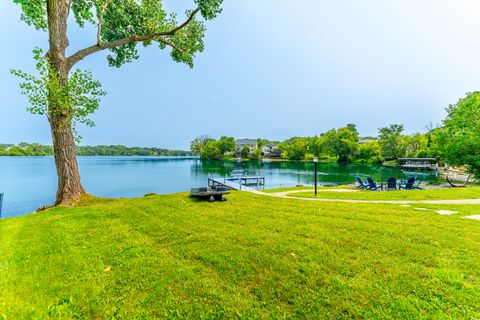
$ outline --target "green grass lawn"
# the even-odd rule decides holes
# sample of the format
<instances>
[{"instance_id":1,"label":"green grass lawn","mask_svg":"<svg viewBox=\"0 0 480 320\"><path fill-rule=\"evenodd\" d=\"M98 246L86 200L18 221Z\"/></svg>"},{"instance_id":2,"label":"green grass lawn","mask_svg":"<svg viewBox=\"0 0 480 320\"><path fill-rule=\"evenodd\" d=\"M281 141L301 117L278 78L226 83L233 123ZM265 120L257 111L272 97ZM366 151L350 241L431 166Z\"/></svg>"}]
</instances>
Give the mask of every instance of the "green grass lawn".
<instances>
[{"instance_id":1,"label":"green grass lawn","mask_svg":"<svg viewBox=\"0 0 480 320\"><path fill-rule=\"evenodd\" d=\"M227 202L213 203L191 200L185 194L114 200L92 199L75 208L56 208L22 217L0 220L0 318L12 319L67 318L195 318L277 318L290 317L302 319L386 318L405 319L430 318L447 319L480 319L480 221L463 220L461 215L441 216L432 211L417 211L412 207L382 204L363 204L327 203L277 198L236 192L229 195ZM478 212L479 206L447 206L462 211Z\"/></svg>"},{"instance_id":2,"label":"green grass lawn","mask_svg":"<svg viewBox=\"0 0 480 320\"><path fill-rule=\"evenodd\" d=\"M460 188L456 189L452 188L448 188L425 190L413 190L391 191L363 191L343 193L335 192L328 192L328 189L322 189L323 191L317 193L317 198L332 199L343 199L366 200L438 200L461 199L476 199L480 198L480 187L470 187L468 188ZM296 197L314 198L315 196L313 192L294 192L289 194L289 196ZM282 191L279 189L275 190L275 192ZM298 190L302 190L300 187Z\"/></svg>"}]
</instances>

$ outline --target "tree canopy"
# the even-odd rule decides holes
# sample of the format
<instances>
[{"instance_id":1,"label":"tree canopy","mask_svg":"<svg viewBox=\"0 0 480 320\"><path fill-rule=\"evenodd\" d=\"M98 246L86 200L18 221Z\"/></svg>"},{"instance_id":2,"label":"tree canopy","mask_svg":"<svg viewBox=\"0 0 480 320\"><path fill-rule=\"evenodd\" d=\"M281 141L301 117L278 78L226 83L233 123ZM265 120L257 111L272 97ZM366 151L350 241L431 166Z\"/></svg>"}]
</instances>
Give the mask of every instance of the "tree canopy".
<instances>
[{"instance_id":1,"label":"tree canopy","mask_svg":"<svg viewBox=\"0 0 480 320\"><path fill-rule=\"evenodd\" d=\"M358 148L359 135L355 124L349 124L345 127L337 129L339 130L333 129L328 131L324 134L325 144L330 153L334 154L338 158L338 162L347 162L352 160L356 153Z\"/></svg>"},{"instance_id":2,"label":"tree canopy","mask_svg":"<svg viewBox=\"0 0 480 320\"><path fill-rule=\"evenodd\" d=\"M382 150L382 156L387 160L395 160L404 155L403 149L404 143L403 145L402 135L404 128L403 124L391 124L390 126L379 128L379 140L378 140Z\"/></svg>"},{"instance_id":3,"label":"tree canopy","mask_svg":"<svg viewBox=\"0 0 480 320\"><path fill-rule=\"evenodd\" d=\"M236 144L236 142L234 138L232 137L222 136L218 142L218 144L220 151L222 154L223 155L227 153L231 153L235 152Z\"/></svg>"},{"instance_id":4,"label":"tree canopy","mask_svg":"<svg viewBox=\"0 0 480 320\"><path fill-rule=\"evenodd\" d=\"M444 128L446 136L446 141L444 148L445 158L450 164L459 165L467 164L470 170L478 177L480 176L480 92L474 92L469 94L464 98L460 100L455 104L447 107L447 116L444 122Z\"/></svg>"},{"instance_id":5,"label":"tree canopy","mask_svg":"<svg viewBox=\"0 0 480 320\"><path fill-rule=\"evenodd\" d=\"M90 24L97 27L96 43L65 57L69 71L77 62L91 54L103 50L110 50L107 58L109 65L117 67L139 58L137 47L139 43L148 46L156 43L160 49L170 48L172 60L193 66L195 55L204 50L203 40L205 29L204 23L195 17L199 12L205 20L213 19L220 12L222 0L194 0L198 8L186 11L186 18L181 23L175 13L168 14L163 7L163 0L145 0L141 1L121 0L70 0L69 5L77 24L81 27ZM83 123L89 126L95 124L87 117L99 109L100 99L105 93L101 88L100 82L93 80L91 72L76 69L65 84L60 83L57 73L48 63L49 51L45 57L41 48L35 48L34 55L39 76L30 75L19 70L11 71L25 81L21 85L22 93L28 96L30 104L29 111L35 114L47 115L54 112L63 113L68 112L71 123ZM21 19L38 30L48 31L47 0L14 0L14 2L21 5L22 11ZM53 96L57 97L58 102L55 110L48 106L48 101Z\"/></svg>"},{"instance_id":6,"label":"tree canopy","mask_svg":"<svg viewBox=\"0 0 480 320\"><path fill-rule=\"evenodd\" d=\"M194 139L191 143L191 152L199 157L204 160L222 160L225 156L234 154L236 144L235 139L232 137L223 136L218 140L211 138L207 136L201 136Z\"/></svg>"},{"instance_id":7,"label":"tree canopy","mask_svg":"<svg viewBox=\"0 0 480 320\"><path fill-rule=\"evenodd\" d=\"M223 0L194 0L197 8L185 11L187 18L183 23L179 23L177 15L166 11L161 0L144 0L140 1L124 0L71 0L67 0L76 22L81 27L90 24L98 28L96 43L91 46L78 51L68 58L71 66L91 53L109 48L108 61L110 65L118 67L125 63L138 59L137 43L142 42L146 47L156 42L161 49L172 47L171 55L173 60L193 66L193 59L196 53L204 50L203 39L205 28L204 23L194 18L199 12L205 20L210 20L216 17L221 11L220 6ZM49 27L47 13L47 0L13 0L22 7L21 19L28 24L39 30L47 31Z\"/></svg>"}]
</instances>

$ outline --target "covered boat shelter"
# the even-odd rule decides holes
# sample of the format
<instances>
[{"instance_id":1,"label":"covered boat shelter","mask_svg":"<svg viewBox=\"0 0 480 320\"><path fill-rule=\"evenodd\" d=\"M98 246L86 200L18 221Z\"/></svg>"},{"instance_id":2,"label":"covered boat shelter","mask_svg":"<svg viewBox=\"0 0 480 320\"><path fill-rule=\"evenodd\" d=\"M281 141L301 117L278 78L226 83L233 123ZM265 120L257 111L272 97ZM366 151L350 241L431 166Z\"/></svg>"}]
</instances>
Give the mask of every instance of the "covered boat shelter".
<instances>
[{"instance_id":1,"label":"covered boat shelter","mask_svg":"<svg viewBox=\"0 0 480 320\"><path fill-rule=\"evenodd\" d=\"M437 171L438 169L438 163L436 159L434 158L400 158L399 157L398 162L403 169L416 170L432 170Z\"/></svg>"}]
</instances>

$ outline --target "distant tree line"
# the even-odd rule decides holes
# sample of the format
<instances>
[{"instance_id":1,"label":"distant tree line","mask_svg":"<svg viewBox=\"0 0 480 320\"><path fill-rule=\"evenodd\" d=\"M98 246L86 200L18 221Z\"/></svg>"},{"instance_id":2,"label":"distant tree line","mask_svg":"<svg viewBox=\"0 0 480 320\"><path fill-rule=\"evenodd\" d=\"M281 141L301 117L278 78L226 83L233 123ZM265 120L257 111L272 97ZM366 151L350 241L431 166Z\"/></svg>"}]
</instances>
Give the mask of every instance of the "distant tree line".
<instances>
[{"instance_id":1,"label":"distant tree line","mask_svg":"<svg viewBox=\"0 0 480 320\"><path fill-rule=\"evenodd\" d=\"M193 154L189 151L173 150L159 148L141 147L129 147L121 145L112 145L108 146L104 145L98 146L77 146L76 149L77 155L86 156L190 156ZM0 156L48 156L53 155L53 147L36 143L28 143L22 142L17 145L11 144L0 144Z\"/></svg>"},{"instance_id":2,"label":"distant tree line","mask_svg":"<svg viewBox=\"0 0 480 320\"><path fill-rule=\"evenodd\" d=\"M11 144L0 144L0 156L42 156L53 155L53 148L52 146L37 144L39 143L28 143L22 142L17 145Z\"/></svg>"},{"instance_id":3,"label":"distant tree line","mask_svg":"<svg viewBox=\"0 0 480 320\"><path fill-rule=\"evenodd\" d=\"M379 164L388 161L396 161L400 158L435 158L442 164L459 165L465 165L467 170L480 177L480 92L473 92L447 108L447 118L438 126L429 125L424 133L405 134L403 124L392 124L379 128L377 137L360 137L355 124L348 124L342 128L333 129L312 137L294 137L276 144L281 151L280 158L294 160L310 160L316 157L325 160L335 160L339 162L353 162ZM193 140L190 151L204 159L218 160L234 156L251 159L258 159L262 157L261 147L269 141L262 139L257 139L257 144L254 149L244 146L240 149L236 147L234 137L222 137L218 140L204 136Z\"/></svg>"},{"instance_id":4,"label":"distant tree line","mask_svg":"<svg viewBox=\"0 0 480 320\"><path fill-rule=\"evenodd\" d=\"M174 150L165 149L161 148L147 147L128 147L121 145L115 145L107 146L102 145L98 146L76 146L77 155L84 156L191 156L193 155L190 151Z\"/></svg>"}]
</instances>

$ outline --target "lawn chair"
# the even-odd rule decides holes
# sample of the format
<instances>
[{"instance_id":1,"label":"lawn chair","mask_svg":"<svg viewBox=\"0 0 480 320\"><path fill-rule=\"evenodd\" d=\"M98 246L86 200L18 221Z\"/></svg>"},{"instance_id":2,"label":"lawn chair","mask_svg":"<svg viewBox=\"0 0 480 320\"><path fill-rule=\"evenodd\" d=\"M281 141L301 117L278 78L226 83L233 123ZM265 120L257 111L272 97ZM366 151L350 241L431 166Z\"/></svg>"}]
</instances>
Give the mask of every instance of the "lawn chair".
<instances>
[{"instance_id":1,"label":"lawn chair","mask_svg":"<svg viewBox=\"0 0 480 320\"><path fill-rule=\"evenodd\" d=\"M423 180L420 179L416 185L415 184L414 189L420 190L424 189L420 186L423 181Z\"/></svg>"},{"instance_id":2,"label":"lawn chair","mask_svg":"<svg viewBox=\"0 0 480 320\"><path fill-rule=\"evenodd\" d=\"M412 177L408 179L405 185L400 185L400 189L409 190L422 190L421 186L420 188L421 179L415 186L415 177Z\"/></svg>"},{"instance_id":3,"label":"lawn chair","mask_svg":"<svg viewBox=\"0 0 480 320\"><path fill-rule=\"evenodd\" d=\"M368 182L363 181L360 177L357 176L356 179L359 184L356 188L359 189L363 190L368 189Z\"/></svg>"},{"instance_id":4,"label":"lawn chair","mask_svg":"<svg viewBox=\"0 0 480 320\"><path fill-rule=\"evenodd\" d=\"M390 178L389 178L387 182L387 186L386 189L389 190L397 190L397 182L396 178L392 177Z\"/></svg>"},{"instance_id":5,"label":"lawn chair","mask_svg":"<svg viewBox=\"0 0 480 320\"><path fill-rule=\"evenodd\" d=\"M384 190L383 185L383 183L382 183L378 186L370 177L367 179L368 183L368 190L375 191L379 189Z\"/></svg>"}]
</instances>

